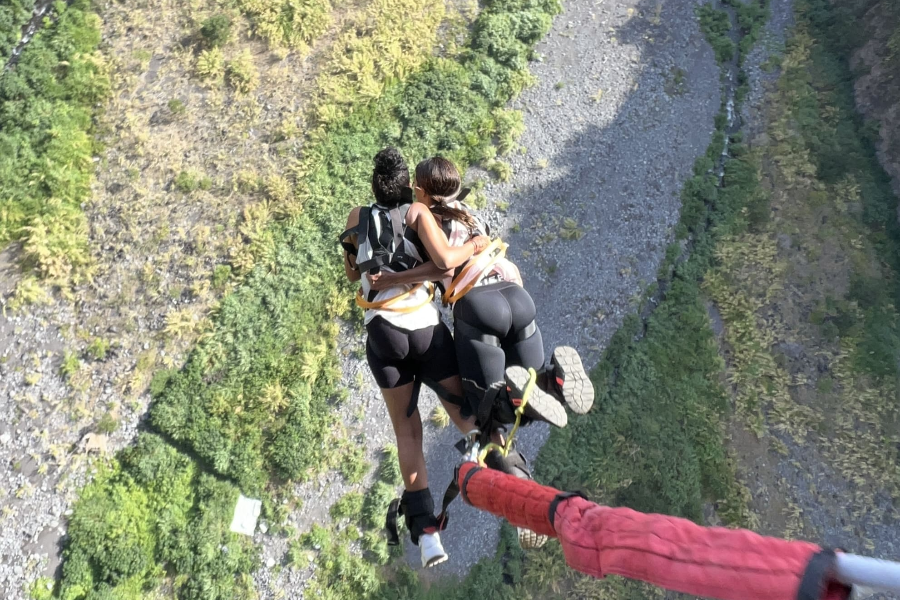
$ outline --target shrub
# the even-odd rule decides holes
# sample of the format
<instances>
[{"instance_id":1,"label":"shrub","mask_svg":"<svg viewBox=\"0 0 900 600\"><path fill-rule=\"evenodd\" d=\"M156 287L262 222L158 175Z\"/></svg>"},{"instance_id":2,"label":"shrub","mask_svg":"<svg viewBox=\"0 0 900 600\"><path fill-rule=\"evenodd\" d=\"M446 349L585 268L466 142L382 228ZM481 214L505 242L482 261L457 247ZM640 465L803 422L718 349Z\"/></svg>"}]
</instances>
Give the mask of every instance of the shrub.
<instances>
[{"instance_id":1,"label":"shrub","mask_svg":"<svg viewBox=\"0 0 900 600\"><path fill-rule=\"evenodd\" d=\"M259 82L259 76L250 51L245 49L237 57L226 64L225 74L227 81L238 94L245 94L249 93L255 89Z\"/></svg>"},{"instance_id":2,"label":"shrub","mask_svg":"<svg viewBox=\"0 0 900 600\"><path fill-rule=\"evenodd\" d=\"M109 413L105 413L98 421L96 425L96 429L99 433L106 434L112 434L118 427L118 422Z\"/></svg>"},{"instance_id":3,"label":"shrub","mask_svg":"<svg viewBox=\"0 0 900 600\"><path fill-rule=\"evenodd\" d=\"M257 33L275 46L286 46L303 50L326 31L331 21L330 15L331 5L327 0L239 0L240 9L251 17Z\"/></svg>"},{"instance_id":4,"label":"shrub","mask_svg":"<svg viewBox=\"0 0 900 600\"><path fill-rule=\"evenodd\" d=\"M232 270L230 265L217 265L213 270L211 281L212 287L217 290L222 290L231 278Z\"/></svg>"},{"instance_id":5,"label":"shrub","mask_svg":"<svg viewBox=\"0 0 900 600\"><path fill-rule=\"evenodd\" d=\"M727 63L733 59L736 47L729 35L731 31L731 23L727 13L722 10L718 10L709 4L704 4L697 9L697 13L700 20L700 26L708 42L712 47L718 62Z\"/></svg>"},{"instance_id":6,"label":"shrub","mask_svg":"<svg viewBox=\"0 0 900 600\"><path fill-rule=\"evenodd\" d=\"M179 172L174 181L174 185L176 189L184 193L190 193L199 190L208 190L212 185L212 180L208 177L201 174L195 171L190 170Z\"/></svg>"},{"instance_id":7,"label":"shrub","mask_svg":"<svg viewBox=\"0 0 900 600\"><path fill-rule=\"evenodd\" d=\"M228 43L231 37L232 21L230 16L221 13L212 16L204 20L200 29L200 33L203 39L204 45L210 48L217 48Z\"/></svg>"},{"instance_id":8,"label":"shrub","mask_svg":"<svg viewBox=\"0 0 900 600\"><path fill-rule=\"evenodd\" d=\"M86 351L94 360L101 361L105 359L110 349L111 345L108 340L101 338L95 338L87 346Z\"/></svg>"},{"instance_id":9,"label":"shrub","mask_svg":"<svg viewBox=\"0 0 900 600\"><path fill-rule=\"evenodd\" d=\"M167 104L168 108L173 114L178 115L184 114L186 111L186 106L181 100L177 99L171 99Z\"/></svg>"},{"instance_id":10,"label":"shrub","mask_svg":"<svg viewBox=\"0 0 900 600\"><path fill-rule=\"evenodd\" d=\"M80 362L76 352L66 351L64 353L62 362L60 368L60 372L63 376L68 378L71 377L79 371L80 367Z\"/></svg>"},{"instance_id":11,"label":"shrub","mask_svg":"<svg viewBox=\"0 0 900 600\"><path fill-rule=\"evenodd\" d=\"M218 46L202 51L198 58L196 66L196 73L201 79L219 81L224 75L225 71L224 56Z\"/></svg>"},{"instance_id":12,"label":"shrub","mask_svg":"<svg viewBox=\"0 0 900 600\"><path fill-rule=\"evenodd\" d=\"M352 521L357 521L361 519L363 505L364 499L363 495L357 492L350 492L343 497L331 507L330 512L332 518L337 519L349 518Z\"/></svg>"}]
</instances>

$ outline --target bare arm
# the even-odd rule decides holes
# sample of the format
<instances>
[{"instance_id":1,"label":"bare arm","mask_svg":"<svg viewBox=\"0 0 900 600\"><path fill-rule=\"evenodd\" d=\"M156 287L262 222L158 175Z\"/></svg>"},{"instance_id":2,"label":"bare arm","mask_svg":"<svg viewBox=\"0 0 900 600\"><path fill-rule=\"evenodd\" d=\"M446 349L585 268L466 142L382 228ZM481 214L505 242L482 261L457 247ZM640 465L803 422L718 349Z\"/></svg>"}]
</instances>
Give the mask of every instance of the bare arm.
<instances>
[{"instance_id":1,"label":"bare arm","mask_svg":"<svg viewBox=\"0 0 900 600\"><path fill-rule=\"evenodd\" d=\"M355 257L351 255L344 249L343 256L343 262L345 273L349 281L354 282L360 280L361 274L357 267ZM347 223L345 229L349 229L357 226L359 222L360 207L355 207L348 216ZM358 247L358 240L352 239L353 243Z\"/></svg>"},{"instance_id":2,"label":"bare arm","mask_svg":"<svg viewBox=\"0 0 900 600\"><path fill-rule=\"evenodd\" d=\"M372 288L379 291L398 285L411 284L429 281L436 281L447 278L452 276L452 270L445 270L441 269L433 262L429 261L411 269L400 272L381 271L378 275L367 275Z\"/></svg>"},{"instance_id":3,"label":"bare arm","mask_svg":"<svg viewBox=\"0 0 900 600\"><path fill-rule=\"evenodd\" d=\"M407 222L418 234L431 260L442 270L453 269L465 263L475 254L486 246L489 240L483 236L470 239L462 246L457 247L449 245L445 235L439 226L430 210L420 203L415 203L410 207L407 217Z\"/></svg>"}]
</instances>

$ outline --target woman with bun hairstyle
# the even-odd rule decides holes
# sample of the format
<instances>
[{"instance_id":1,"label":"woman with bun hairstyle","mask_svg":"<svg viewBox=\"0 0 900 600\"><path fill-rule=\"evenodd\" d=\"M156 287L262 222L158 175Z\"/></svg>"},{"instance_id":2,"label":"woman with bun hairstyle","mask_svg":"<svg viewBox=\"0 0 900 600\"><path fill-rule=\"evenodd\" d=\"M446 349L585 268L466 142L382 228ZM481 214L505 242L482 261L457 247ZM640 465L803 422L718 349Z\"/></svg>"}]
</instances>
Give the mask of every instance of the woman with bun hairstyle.
<instances>
[{"instance_id":1,"label":"woman with bun hairstyle","mask_svg":"<svg viewBox=\"0 0 900 600\"><path fill-rule=\"evenodd\" d=\"M474 414L482 431L490 431L514 420L514 409L519 403L532 367L538 372L538 381L525 406L525 416L563 427L568 423L564 405L579 414L587 413L593 402L593 389L576 351L569 347L556 347L549 365L545 366L542 336L535 322L535 304L523 286L519 271L513 263L503 257L505 247L497 239L485 248L482 241L489 231L461 201L468 191L462 189L459 172L450 160L437 156L418 163L415 172L415 193L417 201L407 213L407 223L417 234L429 258L438 268L454 270L454 281L444 292L444 299L453 304L455 346L466 404L462 414ZM531 478L524 459L519 452L510 452L506 458L495 451L487 456L487 465L521 477ZM385 274L375 282L376 287L393 284L396 280L392 274ZM460 252L471 246L472 252Z\"/></svg>"},{"instance_id":2,"label":"woman with bun hairstyle","mask_svg":"<svg viewBox=\"0 0 900 600\"><path fill-rule=\"evenodd\" d=\"M346 231L341 235L345 272L350 282L361 281L362 290L357 301L365 310L367 361L384 398L396 437L400 466L405 488L400 507L413 541L420 547L423 566L430 567L448 559L440 541L432 496L429 489L422 443L422 424L415 397L419 384L436 384L458 400L462 394L453 339L432 299L433 293L429 280L437 280L447 275L446 271L426 259L425 251L413 230L405 226L403 217L413 200L408 167L397 149L388 148L375 155L371 187L376 202L370 207L355 207L348 217ZM465 434L475 429L474 419L461 416L461 407L441 398L441 402L455 425ZM360 264L368 272L376 271L384 275L402 272L402 279L375 291L368 277L361 277ZM488 244L485 238L455 248L449 254L453 261L461 262L470 258L477 248Z\"/></svg>"}]
</instances>

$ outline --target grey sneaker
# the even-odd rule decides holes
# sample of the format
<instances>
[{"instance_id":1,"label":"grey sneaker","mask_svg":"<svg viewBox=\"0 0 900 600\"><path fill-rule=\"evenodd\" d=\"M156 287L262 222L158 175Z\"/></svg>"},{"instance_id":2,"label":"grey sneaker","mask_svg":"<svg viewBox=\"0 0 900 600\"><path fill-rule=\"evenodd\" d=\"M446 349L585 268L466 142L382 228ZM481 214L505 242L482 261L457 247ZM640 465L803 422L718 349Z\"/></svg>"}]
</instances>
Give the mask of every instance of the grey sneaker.
<instances>
[{"instance_id":1,"label":"grey sneaker","mask_svg":"<svg viewBox=\"0 0 900 600\"><path fill-rule=\"evenodd\" d=\"M551 360L552 369L550 385L556 387L566 405L576 414L585 414L590 410L594 401L594 388L584 368L578 352L573 347L561 346L554 350Z\"/></svg>"},{"instance_id":2,"label":"grey sneaker","mask_svg":"<svg viewBox=\"0 0 900 600\"><path fill-rule=\"evenodd\" d=\"M528 398L524 413L532 419L544 421L561 428L567 426L567 415L564 407L558 400L535 385ZM510 399L513 405L517 407L521 404L522 398L530 377L528 370L520 366L511 366L506 371L506 376Z\"/></svg>"}]
</instances>

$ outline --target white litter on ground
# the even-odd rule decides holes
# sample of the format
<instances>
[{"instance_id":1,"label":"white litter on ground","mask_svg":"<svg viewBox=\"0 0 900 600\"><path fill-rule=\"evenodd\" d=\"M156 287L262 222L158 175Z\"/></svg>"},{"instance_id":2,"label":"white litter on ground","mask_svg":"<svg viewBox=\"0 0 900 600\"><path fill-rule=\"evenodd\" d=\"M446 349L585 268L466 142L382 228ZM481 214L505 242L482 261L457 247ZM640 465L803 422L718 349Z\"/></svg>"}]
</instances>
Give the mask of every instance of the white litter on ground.
<instances>
[{"instance_id":1,"label":"white litter on ground","mask_svg":"<svg viewBox=\"0 0 900 600\"><path fill-rule=\"evenodd\" d=\"M230 531L249 536L253 536L261 510L261 500L248 498L240 494L235 507L233 519L230 526Z\"/></svg>"}]
</instances>

